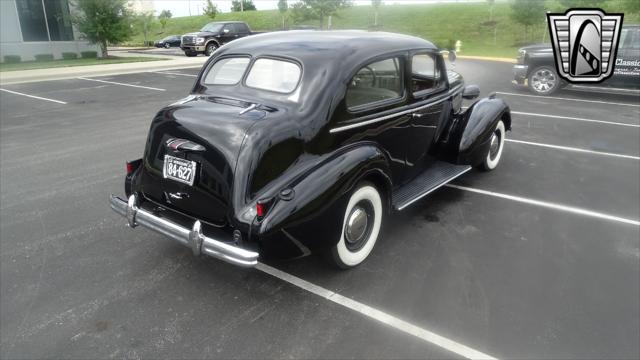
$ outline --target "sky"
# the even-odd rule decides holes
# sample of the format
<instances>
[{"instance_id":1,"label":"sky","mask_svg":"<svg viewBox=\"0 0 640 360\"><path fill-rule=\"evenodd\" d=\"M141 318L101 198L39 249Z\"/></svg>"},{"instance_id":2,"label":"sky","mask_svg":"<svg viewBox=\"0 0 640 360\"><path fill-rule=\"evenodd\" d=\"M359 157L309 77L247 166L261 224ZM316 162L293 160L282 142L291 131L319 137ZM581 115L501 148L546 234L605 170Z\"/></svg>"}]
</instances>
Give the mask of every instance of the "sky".
<instances>
[{"instance_id":1,"label":"sky","mask_svg":"<svg viewBox=\"0 0 640 360\"><path fill-rule=\"evenodd\" d=\"M170 10L174 17L197 15L202 14L206 1L204 0L142 0L152 2L157 16L163 10ZM390 0L382 2L386 4L412 4L423 3L452 2L457 0ZM264 10L277 9L278 0L252 0L258 10ZM231 0L213 0L213 3L217 5L218 9L223 12L229 12L231 9ZM371 0L355 0L353 5L371 5ZM288 0L290 6L296 0Z\"/></svg>"}]
</instances>

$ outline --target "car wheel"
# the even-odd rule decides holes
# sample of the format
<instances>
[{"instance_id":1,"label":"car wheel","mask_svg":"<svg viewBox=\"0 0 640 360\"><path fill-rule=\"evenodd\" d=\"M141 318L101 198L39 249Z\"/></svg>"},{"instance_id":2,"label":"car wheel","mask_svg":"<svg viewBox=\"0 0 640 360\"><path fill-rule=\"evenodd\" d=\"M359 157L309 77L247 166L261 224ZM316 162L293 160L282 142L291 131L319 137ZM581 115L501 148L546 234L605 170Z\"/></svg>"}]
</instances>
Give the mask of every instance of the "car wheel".
<instances>
[{"instance_id":1,"label":"car wheel","mask_svg":"<svg viewBox=\"0 0 640 360\"><path fill-rule=\"evenodd\" d=\"M205 54L206 56L210 56L218 47L216 43L214 42L210 42L206 47Z\"/></svg>"},{"instance_id":2,"label":"car wheel","mask_svg":"<svg viewBox=\"0 0 640 360\"><path fill-rule=\"evenodd\" d=\"M553 67L549 66L542 66L536 68L531 71L528 77L528 85L530 90L535 93L539 95L549 95L553 93L560 88L561 80Z\"/></svg>"},{"instance_id":3,"label":"car wheel","mask_svg":"<svg viewBox=\"0 0 640 360\"><path fill-rule=\"evenodd\" d=\"M193 57L197 56L197 52L186 51L185 54L188 57Z\"/></svg>"},{"instance_id":4,"label":"car wheel","mask_svg":"<svg viewBox=\"0 0 640 360\"><path fill-rule=\"evenodd\" d=\"M167 50L168 49L172 46L168 43L165 43L164 46Z\"/></svg>"},{"instance_id":5,"label":"car wheel","mask_svg":"<svg viewBox=\"0 0 640 360\"><path fill-rule=\"evenodd\" d=\"M331 250L331 259L334 264L343 269L348 269L356 266L363 262L369 255L374 247L381 231L383 216L383 201L380 193L374 185L368 182L361 182L352 193L346 207L341 234L339 241Z\"/></svg>"},{"instance_id":6,"label":"car wheel","mask_svg":"<svg viewBox=\"0 0 640 360\"><path fill-rule=\"evenodd\" d=\"M496 126L491 136L489 148L487 154L482 162L479 167L482 170L486 171L490 171L494 169L498 166L503 151L505 139L506 132L504 124L501 119Z\"/></svg>"}]
</instances>

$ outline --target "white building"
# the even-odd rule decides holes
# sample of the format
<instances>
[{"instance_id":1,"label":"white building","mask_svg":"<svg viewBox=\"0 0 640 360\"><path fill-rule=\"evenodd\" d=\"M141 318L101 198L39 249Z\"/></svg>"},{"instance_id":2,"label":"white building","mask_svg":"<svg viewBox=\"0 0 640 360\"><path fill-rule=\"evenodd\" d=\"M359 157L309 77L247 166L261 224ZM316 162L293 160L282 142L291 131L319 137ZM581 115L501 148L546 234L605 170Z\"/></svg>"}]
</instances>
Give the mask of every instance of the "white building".
<instances>
[{"instance_id":1,"label":"white building","mask_svg":"<svg viewBox=\"0 0 640 360\"><path fill-rule=\"evenodd\" d=\"M69 0L0 0L0 61L4 61L4 55L19 55L23 61L34 60L34 55L41 54L51 54L57 59L61 58L63 52L73 52L78 53L89 50L98 51L98 47L80 39L80 35L71 23Z\"/></svg>"}]
</instances>

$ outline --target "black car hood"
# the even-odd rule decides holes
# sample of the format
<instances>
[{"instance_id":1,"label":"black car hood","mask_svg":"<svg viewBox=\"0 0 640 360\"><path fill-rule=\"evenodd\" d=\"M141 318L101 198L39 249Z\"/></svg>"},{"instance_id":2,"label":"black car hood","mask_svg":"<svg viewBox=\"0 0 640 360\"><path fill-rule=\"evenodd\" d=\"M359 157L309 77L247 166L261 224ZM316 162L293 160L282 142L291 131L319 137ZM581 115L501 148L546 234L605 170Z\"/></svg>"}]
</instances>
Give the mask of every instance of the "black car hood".
<instances>
[{"instance_id":1,"label":"black car hood","mask_svg":"<svg viewBox=\"0 0 640 360\"><path fill-rule=\"evenodd\" d=\"M219 32L194 32L192 33L185 34L182 36L190 36L203 37L207 37L217 35L221 33Z\"/></svg>"}]
</instances>

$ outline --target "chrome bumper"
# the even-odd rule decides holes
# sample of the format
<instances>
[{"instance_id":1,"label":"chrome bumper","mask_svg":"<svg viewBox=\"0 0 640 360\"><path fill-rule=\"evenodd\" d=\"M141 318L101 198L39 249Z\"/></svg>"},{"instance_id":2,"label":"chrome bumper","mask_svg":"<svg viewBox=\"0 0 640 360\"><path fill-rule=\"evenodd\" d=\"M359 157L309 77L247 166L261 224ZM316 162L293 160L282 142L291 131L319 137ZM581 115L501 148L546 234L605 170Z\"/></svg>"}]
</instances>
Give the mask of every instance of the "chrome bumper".
<instances>
[{"instance_id":1,"label":"chrome bumper","mask_svg":"<svg viewBox=\"0 0 640 360\"><path fill-rule=\"evenodd\" d=\"M256 265L259 254L256 252L244 249L203 235L200 221L195 221L191 230L168 220L157 216L143 209L139 209L136 195L131 195L127 201L112 195L110 197L110 207L117 213L126 218L130 227L133 228L139 225L155 231L191 248L195 255L205 254L242 267L252 267Z\"/></svg>"}]
</instances>

